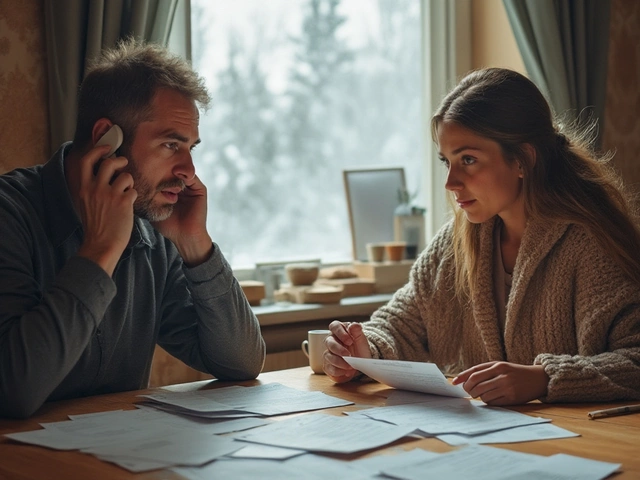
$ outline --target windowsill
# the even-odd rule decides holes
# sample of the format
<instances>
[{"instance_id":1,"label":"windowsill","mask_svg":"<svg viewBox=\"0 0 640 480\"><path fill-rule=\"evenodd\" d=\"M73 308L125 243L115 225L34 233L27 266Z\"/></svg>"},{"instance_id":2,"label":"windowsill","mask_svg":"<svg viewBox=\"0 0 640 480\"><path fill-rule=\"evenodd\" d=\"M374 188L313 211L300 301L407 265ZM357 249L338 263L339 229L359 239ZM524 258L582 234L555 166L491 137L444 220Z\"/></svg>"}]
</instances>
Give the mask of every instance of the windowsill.
<instances>
[{"instance_id":1,"label":"windowsill","mask_svg":"<svg viewBox=\"0 0 640 480\"><path fill-rule=\"evenodd\" d=\"M277 325L307 321L335 318L342 318L350 316L368 316L381 306L385 305L392 297L392 292L361 297L350 297L342 299L339 304L301 304L282 302L266 306L255 306L251 308L256 315L261 326Z\"/></svg>"}]
</instances>

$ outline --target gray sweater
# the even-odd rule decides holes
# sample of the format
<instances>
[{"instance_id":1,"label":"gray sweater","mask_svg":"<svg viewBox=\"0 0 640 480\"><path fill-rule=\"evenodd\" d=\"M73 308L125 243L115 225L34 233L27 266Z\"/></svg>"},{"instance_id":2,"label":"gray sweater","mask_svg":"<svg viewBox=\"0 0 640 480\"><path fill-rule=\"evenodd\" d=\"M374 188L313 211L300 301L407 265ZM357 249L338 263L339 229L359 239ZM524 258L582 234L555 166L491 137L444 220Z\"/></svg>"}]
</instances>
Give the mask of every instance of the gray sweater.
<instances>
[{"instance_id":1,"label":"gray sweater","mask_svg":"<svg viewBox=\"0 0 640 480\"><path fill-rule=\"evenodd\" d=\"M174 245L162 236L146 221L136 217L131 239L111 277L94 262L76 255L83 238L82 225L74 209L64 174L64 156L71 144L65 144L46 164L26 169L18 169L0 177L0 416L29 417L46 401L147 387L152 359L156 343L191 367L223 379L249 379L258 376L264 362L265 348L258 322L217 245L210 259L196 268L186 268Z\"/></svg>"},{"instance_id":2,"label":"gray sweater","mask_svg":"<svg viewBox=\"0 0 640 480\"><path fill-rule=\"evenodd\" d=\"M578 225L530 221L524 235L513 273L513 282L506 309L506 323L502 334L494 297L493 263L494 219L481 226L477 289L472 294L472 303L462 302L455 296L453 282L454 266L450 252L452 241L452 223L443 227L413 267L409 283L395 294L390 302L376 312L363 327L374 357L419 361L431 361L448 370L458 370L489 361L507 361L520 364L541 364L550 378L547 396L541 400L552 402L582 402L640 398L640 286L625 277L612 259L589 232Z\"/></svg>"}]
</instances>

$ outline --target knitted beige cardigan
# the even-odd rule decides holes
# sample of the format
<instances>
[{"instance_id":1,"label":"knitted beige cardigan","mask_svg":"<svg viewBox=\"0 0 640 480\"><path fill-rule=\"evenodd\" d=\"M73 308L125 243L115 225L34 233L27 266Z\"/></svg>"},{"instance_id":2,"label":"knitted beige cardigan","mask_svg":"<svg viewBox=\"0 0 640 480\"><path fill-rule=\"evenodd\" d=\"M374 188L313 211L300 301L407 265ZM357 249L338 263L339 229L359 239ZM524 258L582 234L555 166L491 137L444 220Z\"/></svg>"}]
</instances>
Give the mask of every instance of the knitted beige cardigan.
<instances>
[{"instance_id":1,"label":"knitted beige cardigan","mask_svg":"<svg viewBox=\"0 0 640 480\"><path fill-rule=\"evenodd\" d=\"M363 325L374 358L435 362L442 369L461 369L492 360L501 360L521 364L541 364L550 378L547 395L540 400L551 402L582 402L640 398L640 287L625 276L588 231L578 225L530 221L524 235L513 273L513 283L507 306L504 337L501 332L493 292L493 219L481 226L478 286L470 302L462 303L454 293L454 266L451 254L452 222L443 227L413 266L408 284L401 289Z\"/></svg>"}]
</instances>

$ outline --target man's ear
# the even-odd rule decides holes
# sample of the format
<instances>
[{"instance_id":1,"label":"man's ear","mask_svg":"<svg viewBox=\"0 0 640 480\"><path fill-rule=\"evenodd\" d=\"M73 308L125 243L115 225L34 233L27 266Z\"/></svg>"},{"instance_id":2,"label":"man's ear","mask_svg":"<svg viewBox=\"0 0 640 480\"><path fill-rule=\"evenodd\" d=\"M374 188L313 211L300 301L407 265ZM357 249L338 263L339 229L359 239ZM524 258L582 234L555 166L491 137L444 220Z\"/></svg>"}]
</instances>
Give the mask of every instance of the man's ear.
<instances>
[{"instance_id":1,"label":"man's ear","mask_svg":"<svg viewBox=\"0 0 640 480\"><path fill-rule=\"evenodd\" d=\"M102 117L95 122L92 131L92 145L95 145L102 136L110 129L113 124L113 122L106 117Z\"/></svg>"}]
</instances>

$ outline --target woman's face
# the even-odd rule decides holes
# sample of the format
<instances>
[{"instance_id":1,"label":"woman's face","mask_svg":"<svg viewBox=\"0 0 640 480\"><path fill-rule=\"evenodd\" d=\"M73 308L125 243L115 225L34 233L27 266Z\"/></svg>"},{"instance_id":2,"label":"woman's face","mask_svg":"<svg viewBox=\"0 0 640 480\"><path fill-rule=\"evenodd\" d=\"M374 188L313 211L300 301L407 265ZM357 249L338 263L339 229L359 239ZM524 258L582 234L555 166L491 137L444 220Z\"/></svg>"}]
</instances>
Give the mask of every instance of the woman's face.
<instances>
[{"instance_id":1,"label":"woman's face","mask_svg":"<svg viewBox=\"0 0 640 480\"><path fill-rule=\"evenodd\" d=\"M517 162L507 162L500 146L497 142L481 136L466 128L452 122L442 122L437 128L437 140L440 159L449 168L445 188L453 193L457 204L464 212L468 220L473 223L483 223L498 214L506 224L522 224L524 219L524 206L522 190L522 172Z\"/></svg>"}]
</instances>

